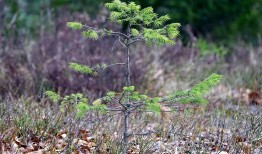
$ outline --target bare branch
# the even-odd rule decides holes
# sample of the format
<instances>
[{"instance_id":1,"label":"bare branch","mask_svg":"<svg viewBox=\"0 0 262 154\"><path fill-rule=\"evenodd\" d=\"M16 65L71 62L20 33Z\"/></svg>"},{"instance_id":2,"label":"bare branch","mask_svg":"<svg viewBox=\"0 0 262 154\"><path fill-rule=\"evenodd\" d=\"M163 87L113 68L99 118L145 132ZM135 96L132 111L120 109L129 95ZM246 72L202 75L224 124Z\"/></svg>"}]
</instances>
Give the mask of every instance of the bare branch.
<instances>
[{"instance_id":1,"label":"bare branch","mask_svg":"<svg viewBox=\"0 0 262 154\"><path fill-rule=\"evenodd\" d=\"M116 43L118 42L118 38L117 40L115 40L112 46L112 49L111 50L113 51Z\"/></svg>"},{"instance_id":2,"label":"bare branch","mask_svg":"<svg viewBox=\"0 0 262 154\"><path fill-rule=\"evenodd\" d=\"M110 111L121 112L124 110L122 109L118 109L106 108L107 111Z\"/></svg>"},{"instance_id":3,"label":"bare branch","mask_svg":"<svg viewBox=\"0 0 262 154\"><path fill-rule=\"evenodd\" d=\"M113 64L107 65L106 68L109 67L117 65L125 65L125 63L115 63Z\"/></svg>"},{"instance_id":4,"label":"bare branch","mask_svg":"<svg viewBox=\"0 0 262 154\"><path fill-rule=\"evenodd\" d=\"M125 92L123 93L122 94L118 102L125 110L127 110L126 106L123 104L121 102L125 94Z\"/></svg>"},{"instance_id":5,"label":"bare branch","mask_svg":"<svg viewBox=\"0 0 262 154\"><path fill-rule=\"evenodd\" d=\"M125 44L123 39L120 37L119 37L118 41L126 48L127 48L127 44Z\"/></svg>"},{"instance_id":6,"label":"bare branch","mask_svg":"<svg viewBox=\"0 0 262 154\"><path fill-rule=\"evenodd\" d=\"M138 37L133 39L129 42L129 45L139 41L144 40L144 38L142 37Z\"/></svg>"}]
</instances>

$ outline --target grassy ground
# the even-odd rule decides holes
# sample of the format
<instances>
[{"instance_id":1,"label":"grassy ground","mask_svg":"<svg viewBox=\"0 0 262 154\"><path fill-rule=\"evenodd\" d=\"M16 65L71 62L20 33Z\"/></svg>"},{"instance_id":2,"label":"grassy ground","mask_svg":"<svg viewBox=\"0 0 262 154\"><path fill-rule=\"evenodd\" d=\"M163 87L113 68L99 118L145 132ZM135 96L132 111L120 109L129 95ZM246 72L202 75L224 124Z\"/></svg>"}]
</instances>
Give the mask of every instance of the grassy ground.
<instances>
[{"instance_id":1,"label":"grassy ground","mask_svg":"<svg viewBox=\"0 0 262 154\"><path fill-rule=\"evenodd\" d=\"M152 54L146 55L150 57L147 66L140 89L145 89L149 95L158 95L162 96L174 90L180 90L189 88L196 83L207 77L210 73L216 73L223 74L224 78L220 85L213 89L208 96L209 104L205 106L200 106L192 104L167 104L168 107L162 108L161 115L148 112L144 113L136 112L132 113L130 119L130 130L134 135L130 136L128 153L223 153L228 153L259 154L262 150L262 113L262 102L261 98L262 94L261 88L262 78L261 48L247 47L242 49L252 51L248 53L243 51L239 51L232 54L229 59L219 58L213 55L209 56L204 56L196 55L191 57L191 52L200 52L190 47L181 47L178 42L178 47L174 48L166 48L161 51L154 51L158 49L150 49ZM72 112L65 115L60 112L58 104L53 104L43 97L39 99L27 96L13 97L10 93L8 97L2 98L0 105L0 152L9 153L62 153L69 149L73 152L78 153L118 153L121 151L122 121L120 112L110 112L103 114L93 112L89 113L81 120L74 120ZM173 50L172 56L166 56L166 52ZM143 47L143 52L139 52L139 56L149 49ZM133 51L139 51L136 47Z\"/></svg>"}]
</instances>

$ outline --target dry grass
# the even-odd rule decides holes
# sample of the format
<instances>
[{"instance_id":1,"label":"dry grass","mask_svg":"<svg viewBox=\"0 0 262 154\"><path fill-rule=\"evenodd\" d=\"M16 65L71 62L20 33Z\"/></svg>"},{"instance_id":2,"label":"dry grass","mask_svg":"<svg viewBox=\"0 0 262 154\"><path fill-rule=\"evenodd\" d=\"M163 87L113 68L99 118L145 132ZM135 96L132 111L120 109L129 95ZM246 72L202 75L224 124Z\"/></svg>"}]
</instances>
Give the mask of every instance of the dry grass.
<instances>
[{"instance_id":1,"label":"dry grass","mask_svg":"<svg viewBox=\"0 0 262 154\"><path fill-rule=\"evenodd\" d=\"M171 153L180 152L184 153L193 152L202 152L207 153L212 152L226 151L230 153L259 153L261 149L261 129L262 123L261 106L245 105L241 104L241 99L237 100L222 99L218 100L211 100L209 105L202 107L194 105L175 105L164 115L160 116L153 113L146 113L134 112L131 117L130 131L134 134L130 138L130 144L129 149L130 153ZM1 139L5 150L9 149L11 153L15 151L19 153L25 149L30 147L30 144L35 143L42 146L34 150L36 151L43 150L50 151L50 146L55 148L56 152L63 150L69 142L68 138L64 139L65 145L60 147L57 142L60 141L61 132L70 132L74 134L71 141L73 142L73 138L80 138L76 133L80 130L88 130L88 137L95 140L95 146L88 149L94 153L119 153L121 150L121 136L122 128L120 113L110 113L103 115L96 113L89 113L80 121L75 121L71 115L61 116L57 107L46 108L43 102L36 102L29 100L21 99L17 101L5 100L1 101L1 115L0 130L3 135ZM73 150L80 150L79 147L74 147Z\"/></svg>"},{"instance_id":2,"label":"dry grass","mask_svg":"<svg viewBox=\"0 0 262 154\"><path fill-rule=\"evenodd\" d=\"M150 75L146 76L151 83L160 83L160 95L164 95L174 89L186 89L196 82L205 77L208 72L221 72L225 77L222 83L212 90L208 98L210 103L206 106L174 104L159 116L153 113L147 113L135 112L130 116L131 120L130 129L134 135L130 137L129 153L173 153L177 152L184 153L192 152L199 153L203 152L206 153L224 151L231 153L241 153L248 154L261 152L261 133L262 129L261 100L261 89L259 89L261 81L260 65L236 65L229 70L225 65L231 65L226 63L217 67L217 63L213 63L208 66L202 61L196 61L194 65L187 63L185 65L169 66L157 77ZM17 150L21 152L21 147L28 145L32 142L32 136L38 139L42 146L39 150L48 150L48 147L55 147L55 150L60 151L67 146L68 140L64 139L64 146L58 146L59 137L59 133L70 130L75 134L71 141L79 137L76 132L80 130L88 130L88 136L95 140L95 146L91 146L88 150L92 153L120 153L121 149L121 134L122 130L121 123L121 113L108 113L104 115L96 113L89 113L80 121L74 121L72 115L63 116L58 112L59 108L57 104L51 104L43 98L39 101L36 101L32 98L24 98L16 99L11 97L1 101L1 114L0 129L1 133L6 135L1 136L2 141L2 145L12 153ZM159 61L155 60L151 62L159 67L163 64ZM17 147L14 146L17 140L22 144ZM80 150L82 146L76 146L72 150ZM158 73L158 69L152 69L156 74ZM157 78L161 78L165 81L158 81ZM170 73L172 66L175 71ZM195 67L196 64L201 64L200 67ZM146 85L152 87L149 81ZM234 74L230 71L236 72L242 71ZM202 70L206 70L204 74Z\"/></svg>"}]
</instances>

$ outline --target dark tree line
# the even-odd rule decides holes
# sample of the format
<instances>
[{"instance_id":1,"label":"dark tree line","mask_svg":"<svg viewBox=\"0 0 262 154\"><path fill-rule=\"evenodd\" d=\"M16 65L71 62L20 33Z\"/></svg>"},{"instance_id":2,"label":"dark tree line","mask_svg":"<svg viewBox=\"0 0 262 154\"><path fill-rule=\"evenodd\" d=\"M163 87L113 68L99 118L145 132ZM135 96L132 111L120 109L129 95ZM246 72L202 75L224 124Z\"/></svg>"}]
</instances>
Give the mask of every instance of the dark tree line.
<instances>
[{"instance_id":1,"label":"dark tree line","mask_svg":"<svg viewBox=\"0 0 262 154\"><path fill-rule=\"evenodd\" d=\"M240 37L243 39L254 41L258 34L262 33L262 22L261 18L262 10L262 0L218 0L220 1L212 0L164 0L133 0L135 2L143 7L152 6L157 13L161 15L164 14L169 14L174 21L179 22L183 25L190 25L193 29L194 33L199 36L209 36L214 40L233 39ZM39 16L46 16L48 10L54 13L61 9L65 9L74 12L81 11L85 11L93 15L95 15L103 3L111 0L43 0L9 0L4 3L6 9L5 16L2 17L7 25L16 14L16 27L22 29L30 29L30 32L37 31L40 23L36 20L40 20ZM128 2L132 0L123 0L123 1Z\"/></svg>"}]
</instances>

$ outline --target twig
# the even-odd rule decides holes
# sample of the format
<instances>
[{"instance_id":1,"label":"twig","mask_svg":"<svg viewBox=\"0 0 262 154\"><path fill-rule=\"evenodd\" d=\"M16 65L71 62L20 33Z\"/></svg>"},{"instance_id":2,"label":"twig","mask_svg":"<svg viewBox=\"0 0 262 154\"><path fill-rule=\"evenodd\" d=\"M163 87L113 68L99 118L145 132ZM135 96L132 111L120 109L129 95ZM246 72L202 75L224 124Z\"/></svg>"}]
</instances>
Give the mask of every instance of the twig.
<instances>
[{"instance_id":1,"label":"twig","mask_svg":"<svg viewBox=\"0 0 262 154\"><path fill-rule=\"evenodd\" d=\"M124 38L128 38L128 36L126 34L119 32L110 31L111 36L112 35L123 36ZM94 30L98 32L102 32L103 31L97 28L86 25L83 25L83 27L87 27L86 28Z\"/></svg>"},{"instance_id":2,"label":"twig","mask_svg":"<svg viewBox=\"0 0 262 154\"><path fill-rule=\"evenodd\" d=\"M125 92L123 93L122 94L118 102L126 111L126 106L123 104L121 102L125 94Z\"/></svg>"},{"instance_id":3,"label":"twig","mask_svg":"<svg viewBox=\"0 0 262 154\"><path fill-rule=\"evenodd\" d=\"M107 65L106 68L109 67L117 65L125 65L125 63L115 63L113 64Z\"/></svg>"}]
</instances>

